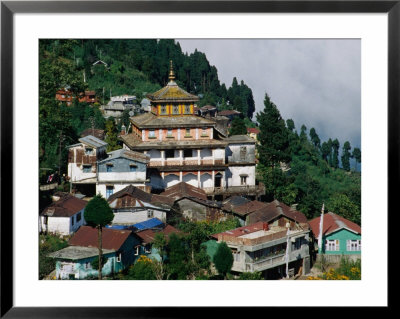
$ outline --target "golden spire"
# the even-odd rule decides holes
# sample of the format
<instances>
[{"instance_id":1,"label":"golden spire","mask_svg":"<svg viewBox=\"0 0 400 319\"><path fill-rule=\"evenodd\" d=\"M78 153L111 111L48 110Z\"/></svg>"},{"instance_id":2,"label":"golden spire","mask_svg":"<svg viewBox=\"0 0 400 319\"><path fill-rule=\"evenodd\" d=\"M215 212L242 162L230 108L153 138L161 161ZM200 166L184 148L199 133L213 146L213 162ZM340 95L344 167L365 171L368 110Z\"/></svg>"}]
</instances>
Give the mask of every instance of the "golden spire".
<instances>
[{"instance_id":1,"label":"golden spire","mask_svg":"<svg viewBox=\"0 0 400 319\"><path fill-rule=\"evenodd\" d=\"M172 60L170 60L170 69L169 76L169 80L173 81L175 79L175 75L173 69Z\"/></svg>"}]
</instances>

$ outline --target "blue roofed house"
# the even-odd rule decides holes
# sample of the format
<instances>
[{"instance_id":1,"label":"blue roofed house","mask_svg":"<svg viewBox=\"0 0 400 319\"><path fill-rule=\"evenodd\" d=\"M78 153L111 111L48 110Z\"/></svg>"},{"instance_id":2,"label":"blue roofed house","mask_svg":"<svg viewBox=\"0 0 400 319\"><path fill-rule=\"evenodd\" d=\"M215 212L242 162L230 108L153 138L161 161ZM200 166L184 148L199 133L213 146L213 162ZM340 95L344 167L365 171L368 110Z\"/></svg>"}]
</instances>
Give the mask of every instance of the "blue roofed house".
<instances>
[{"instance_id":1,"label":"blue roofed house","mask_svg":"<svg viewBox=\"0 0 400 319\"><path fill-rule=\"evenodd\" d=\"M125 149L120 149L108 153L108 157L98 162L96 192L98 194L100 193L103 197L107 199L114 193L130 185L146 189L146 169L149 161L149 157L141 153Z\"/></svg>"},{"instance_id":2,"label":"blue roofed house","mask_svg":"<svg viewBox=\"0 0 400 319\"><path fill-rule=\"evenodd\" d=\"M92 263L98 256L98 229L87 226L82 226L69 241L69 246L65 248L47 255L56 260L56 279L86 279L98 276L98 270L92 267ZM103 254L107 259L106 263L103 267L102 272L103 276L111 275L119 272L127 268L134 262L136 258L134 247L141 243L135 235L129 230L120 230L104 228L102 235L102 246Z\"/></svg>"}]
</instances>

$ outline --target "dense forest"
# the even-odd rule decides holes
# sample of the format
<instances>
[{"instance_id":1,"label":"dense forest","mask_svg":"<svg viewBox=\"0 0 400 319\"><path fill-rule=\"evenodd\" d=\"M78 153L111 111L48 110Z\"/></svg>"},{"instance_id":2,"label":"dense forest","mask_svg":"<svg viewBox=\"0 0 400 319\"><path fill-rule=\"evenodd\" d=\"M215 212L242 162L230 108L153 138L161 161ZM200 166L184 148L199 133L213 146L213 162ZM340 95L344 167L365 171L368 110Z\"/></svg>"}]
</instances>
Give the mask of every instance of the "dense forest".
<instances>
[{"instance_id":1,"label":"dense forest","mask_svg":"<svg viewBox=\"0 0 400 319\"><path fill-rule=\"evenodd\" d=\"M97 104L92 106L75 101L70 107L55 100L55 92L62 88L68 88L75 96L87 89L95 91L101 103L107 103L111 96L126 94L135 95L139 99L167 84L169 63L172 59L178 85L201 98L197 106L211 104L217 106L219 110L234 109L243 113L244 119L235 119L230 130L230 134L246 134L246 127L257 127L261 130L259 134L257 178L266 185L266 194L264 200L269 201L275 198L289 205L294 205L309 218L319 215L323 202L327 209L361 224L361 175L356 167L361 161L361 152L359 148L352 148L349 142L345 141L342 146L335 136L322 142L314 128L308 129L303 124L298 131L292 119L283 120L278 109L266 93L263 110L256 114L252 91L243 81L233 78L230 88L219 81L217 68L210 65L205 54L197 50L191 54L184 54L178 42L171 40L107 40L103 39L79 40L55 40L40 40L39 65L40 70L39 85L39 144L40 180L44 181L49 172L60 170L61 174L67 171L67 146L76 143L79 135L83 130L92 126L105 130L109 144L114 148L119 146L114 145L118 129L113 121L105 121ZM128 120L128 115L124 113L123 122ZM356 165L350 168L350 158ZM94 64L99 60L105 63Z\"/></svg>"}]
</instances>

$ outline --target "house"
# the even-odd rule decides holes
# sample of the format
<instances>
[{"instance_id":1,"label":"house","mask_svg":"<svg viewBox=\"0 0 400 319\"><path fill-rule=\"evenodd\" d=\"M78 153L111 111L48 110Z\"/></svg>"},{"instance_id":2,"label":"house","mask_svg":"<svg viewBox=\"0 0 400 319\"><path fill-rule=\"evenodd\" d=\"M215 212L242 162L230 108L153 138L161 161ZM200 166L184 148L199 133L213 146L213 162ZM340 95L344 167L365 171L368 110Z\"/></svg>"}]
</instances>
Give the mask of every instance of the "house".
<instances>
[{"instance_id":1,"label":"house","mask_svg":"<svg viewBox=\"0 0 400 319\"><path fill-rule=\"evenodd\" d=\"M157 218L163 222L167 222L167 215L170 211L174 201L168 197L149 193L144 191L139 188L132 185L129 185L108 197L108 202L114 213L114 218L112 222L113 224L122 225L131 225L148 220L153 218Z\"/></svg>"},{"instance_id":2,"label":"house","mask_svg":"<svg viewBox=\"0 0 400 319\"><path fill-rule=\"evenodd\" d=\"M97 170L96 193L101 195L106 199L115 192L121 190L130 185L143 188L144 189L148 181L146 177L147 173L146 169L149 162L149 157L142 153L137 152L125 149L120 149L107 153L108 157L98 161L97 164Z\"/></svg>"},{"instance_id":3,"label":"house","mask_svg":"<svg viewBox=\"0 0 400 319\"><path fill-rule=\"evenodd\" d=\"M101 129L89 128L81 132L80 137L85 137L89 135L93 136L101 140L104 140L105 138L105 131Z\"/></svg>"},{"instance_id":4,"label":"house","mask_svg":"<svg viewBox=\"0 0 400 319\"><path fill-rule=\"evenodd\" d=\"M247 201L241 200L243 197L236 196L229 200L224 202L223 210L227 212L238 218L241 224L242 225L246 225L250 224L249 219L249 215L266 206L268 204L256 200L252 201L246 200Z\"/></svg>"},{"instance_id":5,"label":"house","mask_svg":"<svg viewBox=\"0 0 400 319\"><path fill-rule=\"evenodd\" d=\"M231 166L226 160L226 148L230 142L237 143L232 139L224 140L222 131L217 130L217 123L215 119L198 116L193 112L199 97L189 93L179 87L175 81L175 75L171 65L169 76L169 81L167 85L156 92L146 95L151 104L151 112L132 117L130 119L132 129L131 133L120 136L125 148L144 153L150 156L148 172L152 188L161 191L180 182L185 182L194 186L204 189L209 197L233 195L230 192L230 186L241 180L240 176L230 176L241 170L237 162L231 165L238 166L231 170ZM249 172L240 172L240 174L249 175L245 184L253 187L247 187L244 191L256 194L256 187L253 176L255 161L250 159L251 153L255 143L252 139L244 136L250 140L240 141L249 153L247 154L248 160L240 164ZM244 188L237 188L233 192L242 192Z\"/></svg>"},{"instance_id":6,"label":"house","mask_svg":"<svg viewBox=\"0 0 400 319\"><path fill-rule=\"evenodd\" d=\"M217 113L217 107L215 106L210 105L206 105L200 108L196 108L197 114L197 115L205 117L216 117Z\"/></svg>"},{"instance_id":7,"label":"house","mask_svg":"<svg viewBox=\"0 0 400 319\"><path fill-rule=\"evenodd\" d=\"M57 91L56 92L55 99L60 102L65 102L67 106L70 106L72 104L74 97L71 91L67 89L61 89Z\"/></svg>"},{"instance_id":8,"label":"house","mask_svg":"<svg viewBox=\"0 0 400 319\"><path fill-rule=\"evenodd\" d=\"M53 195L53 202L40 213L39 220L39 232L44 233L52 233L58 235L67 236L72 234L78 230L83 225L85 225L84 214L84 210L88 202L67 193L57 192Z\"/></svg>"},{"instance_id":9,"label":"house","mask_svg":"<svg viewBox=\"0 0 400 319\"><path fill-rule=\"evenodd\" d=\"M247 219L246 220L247 224L251 224L262 221L263 222L268 222L270 225L281 226L283 227L290 223L290 227L295 227L295 223L296 224L306 225L308 222L306 216L302 213L292 208L277 200L275 200L269 203L265 203L258 209L247 215Z\"/></svg>"},{"instance_id":10,"label":"house","mask_svg":"<svg viewBox=\"0 0 400 319\"><path fill-rule=\"evenodd\" d=\"M234 110L223 110L217 113L219 114L217 115L227 117L229 120L230 123L234 118L239 117L239 118L243 118L243 116L241 112Z\"/></svg>"},{"instance_id":11,"label":"house","mask_svg":"<svg viewBox=\"0 0 400 319\"><path fill-rule=\"evenodd\" d=\"M126 95L118 96L112 96L110 100L107 105L103 105L102 104L101 109L103 112L104 117L107 118L111 116L117 118L121 117L124 111L133 111L137 109L135 108L136 102L136 96L128 95L124 94Z\"/></svg>"},{"instance_id":12,"label":"house","mask_svg":"<svg viewBox=\"0 0 400 319\"><path fill-rule=\"evenodd\" d=\"M322 253L328 255L352 255L361 256L361 227L358 225L342 217L331 212L329 212L323 216L322 235ZM320 217L317 217L309 222L314 238L318 240L320 232Z\"/></svg>"},{"instance_id":13,"label":"house","mask_svg":"<svg viewBox=\"0 0 400 319\"><path fill-rule=\"evenodd\" d=\"M79 139L79 143L69 146L68 159L68 175L73 191L78 191L89 196L93 196L96 194L97 172L97 162L107 157L106 148L108 144L100 139L91 135L89 135Z\"/></svg>"},{"instance_id":14,"label":"house","mask_svg":"<svg viewBox=\"0 0 400 319\"><path fill-rule=\"evenodd\" d=\"M175 206L175 210L181 214L185 218L196 221L207 220L211 220L215 221L220 220L224 220L226 216L221 208L221 204L215 201L208 200L206 192L202 189L184 182L181 182L168 188L159 195L173 199Z\"/></svg>"},{"instance_id":15,"label":"house","mask_svg":"<svg viewBox=\"0 0 400 319\"><path fill-rule=\"evenodd\" d=\"M257 142L258 142L258 141L257 137L260 132L261 131L257 128L247 128L247 135L253 139Z\"/></svg>"},{"instance_id":16,"label":"house","mask_svg":"<svg viewBox=\"0 0 400 319\"><path fill-rule=\"evenodd\" d=\"M83 102L91 104L96 103L98 102L95 91L91 90L92 91L85 91L84 93L80 93L79 96L79 102Z\"/></svg>"},{"instance_id":17,"label":"house","mask_svg":"<svg viewBox=\"0 0 400 319\"><path fill-rule=\"evenodd\" d=\"M156 260L160 261L161 259L159 250L152 246L155 237L157 233L163 233L167 241L169 240L169 236L173 233L178 234L182 233L179 230L170 225L166 224L162 224L161 226L157 227L150 227L136 232L135 235L140 239L140 244L135 247L135 252L136 256L145 255Z\"/></svg>"},{"instance_id":18,"label":"house","mask_svg":"<svg viewBox=\"0 0 400 319\"><path fill-rule=\"evenodd\" d=\"M69 246L65 248L48 255L56 260L56 279L85 279L98 276L98 269L94 269L91 264L96 259L98 259L98 229L87 226L82 226L68 242ZM102 275L107 276L117 273L130 266L136 259L134 248L138 243L137 238L133 236L132 232L128 230L119 230L103 228L102 233L102 247L103 255L106 259L106 262L102 269Z\"/></svg>"},{"instance_id":19,"label":"house","mask_svg":"<svg viewBox=\"0 0 400 319\"><path fill-rule=\"evenodd\" d=\"M232 251L233 257L232 273L251 272L259 271L263 273L264 278L271 279L286 277L287 274L305 274L309 273L310 267L309 242L309 229L307 224L302 225L298 224L288 227L277 226L271 225L265 222L260 222L245 226L224 232L212 235L219 243L224 241ZM286 273L286 263L288 266L288 273Z\"/></svg>"}]
</instances>

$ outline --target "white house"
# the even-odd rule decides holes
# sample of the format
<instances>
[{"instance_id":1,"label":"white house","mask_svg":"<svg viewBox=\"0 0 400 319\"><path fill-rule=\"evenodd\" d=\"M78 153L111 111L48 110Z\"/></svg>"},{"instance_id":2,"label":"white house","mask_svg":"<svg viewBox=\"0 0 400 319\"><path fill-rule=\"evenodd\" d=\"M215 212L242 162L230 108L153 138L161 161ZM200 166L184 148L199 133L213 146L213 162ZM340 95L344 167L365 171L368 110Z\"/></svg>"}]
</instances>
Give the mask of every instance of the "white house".
<instances>
[{"instance_id":1,"label":"white house","mask_svg":"<svg viewBox=\"0 0 400 319\"><path fill-rule=\"evenodd\" d=\"M53 195L53 203L46 207L39 216L39 232L44 233L51 233L64 236L70 235L74 233L83 225L85 225L84 212L87 202L67 193L58 192Z\"/></svg>"}]
</instances>

